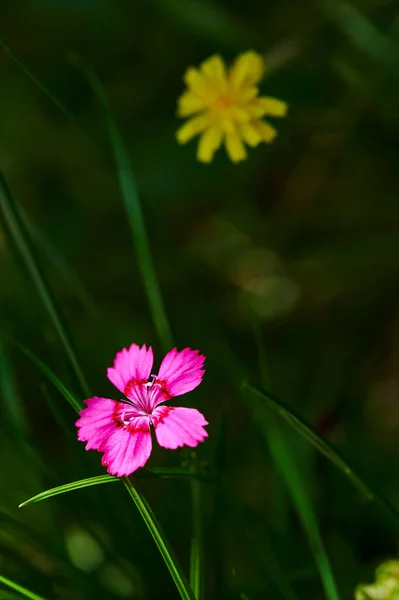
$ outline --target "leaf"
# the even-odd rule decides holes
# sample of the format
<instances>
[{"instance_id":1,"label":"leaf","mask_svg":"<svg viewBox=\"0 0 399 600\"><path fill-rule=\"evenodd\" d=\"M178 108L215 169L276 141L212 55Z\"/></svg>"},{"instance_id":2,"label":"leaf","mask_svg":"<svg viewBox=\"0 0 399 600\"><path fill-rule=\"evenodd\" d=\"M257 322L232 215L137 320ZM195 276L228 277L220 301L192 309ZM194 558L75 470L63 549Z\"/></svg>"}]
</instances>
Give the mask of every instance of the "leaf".
<instances>
[{"instance_id":1,"label":"leaf","mask_svg":"<svg viewBox=\"0 0 399 600\"><path fill-rule=\"evenodd\" d=\"M389 68L397 77L397 67L398 53L392 40L382 32L377 29L371 20L366 17L355 7L343 1L331 0L319 0L320 5L328 17L335 22L337 26L348 38L354 45L375 60Z\"/></svg>"},{"instance_id":2,"label":"leaf","mask_svg":"<svg viewBox=\"0 0 399 600\"><path fill-rule=\"evenodd\" d=\"M50 368L30 350L22 344L11 338L4 333L0 332L1 337L16 347L31 360L53 384L70 404L74 410L78 412L82 410L83 406L82 404L73 393L69 391L66 387Z\"/></svg>"},{"instance_id":3,"label":"leaf","mask_svg":"<svg viewBox=\"0 0 399 600\"><path fill-rule=\"evenodd\" d=\"M36 495L20 504L20 508L27 505L42 501L57 495L99 484L120 481L119 478L109 475L102 475L76 481L49 489ZM169 468L155 467L140 470L137 474L139 478L144 478L147 476L151 476L167 478L190 478L199 479L207 481L212 481L212 479L202 474L191 471L181 468Z\"/></svg>"},{"instance_id":4,"label":"leaf","mask_svg":"<svg viewBox=\"0 0 399 600\"><path fill-rule=\"evenodd\" d=\"M124 203L140 270L142 274L145 289L150 307L154 324L165 352L173 346L172 336L163 301L151 252L140 201L135 177L129 156L123 139L116 124L106 93L99 79L92 69L81 60L79 56L74 53L70 52L68 56L69 61L77 67L87 79L102 110L114 158L114 163L117 173L121 196Z\"/></svg>"},{"instance_id":5,"label":"leaf","mask_svg":"<svg viewBox=\"0 0 399 600\"><path fill-rule=\"evenodd\" d=\"M242 387L249 391L253 396L263 400L266 406L268 407L285 420L313 445L322 454L341 470L352 483L369 501L373 501L380 509L395 528L399 531L399 512L384 498L379 494L360 476L356 472L332 445L319 434L290 408L272 394L265 390L261 391L245 382Z\"/></svg>"},{"instance_id":6,"label":"leaf","mask_svg":"<svg viewBox=\"0 0 399 600\"><path fill-rule=\"evenodd\" d=\"M281 432L276 419L272 417L268 420L260 418L261 428L269 443L271 451L281 475L285 482L309 540L326 594L327 600L340 600L340 595L335 580L329 559L326 551L310 496L294 455L292 451Z\"/></svg>"},{"instance_id":7,"label":"leaf","mask_svg":"<svg viewBox=\"0 0 399 600\"><path fill-rule=\"evenodd\" d=\"M16 591L21 595L32 600L44 600L44 598L38 595L23 587L9 579L1 575L0 576L0 582L6 586ZM1 594L1 599L4 596Z\"/></svg>"},{"instance_id":8,"label":"leaf","mask_svg":"<svg viewBox=\"0 0 399 600\"><path fill-rule=\"evenodd\" d=\"M139 512L162 556L167 567L180 594L182 600L197 600L194 595L187 580L183 570L172 549L161 527L147 501L128 478L124 476L123 482L127 491Z\"/></svg>"},{"instance_id":9,"label":"leaf","mask_svg":"<svg viewBox=\"0 0 399 600\"><path fill-rule=\"evenodd\" d=\"M71 483L61 485L42 492L23 502L19 506L19 508L26 506L26 505L36 503L54 496L72 491L100 484L121 481L117 478L110 475L101 475L76 481Z\"/></svg>"},{"instance_id":10,"label":"leaf","mask_svg":"<svg viewBox=\"0 0 399 600\"><path fill-rule=\"evenodd\" d=\"M264 404L259 401L249 403L254 418L269 445L271 453L275 461L276 467L285 483L309 541L325 592L326 598L330 600L340 600L341 598L320 529L316 513L305 480L297 463L296 457L290 446L289 441L283 434L276 418L272 415L265 415ZM263 386L268 385L269 377L267 368L266 353L261 331L256 320L253 324L258 349L261 378Z\"/></svg>"},{"instance_id":11,"label":"leaf","mask_svg":"<svg viewBox=\"0 0 399 600\"><path fill-rule=\"evenodd\" d=\"M50 318L73 368L77 378L86 396L90 397L90 391L73 343L72 337L65 323L50 286L40 265L35 246L33 244L28 231L22 218L17 204L14 200L2 173L0 171L0 208L14 244L24 261L39 296Z\"/></svg>"}]
</instances>

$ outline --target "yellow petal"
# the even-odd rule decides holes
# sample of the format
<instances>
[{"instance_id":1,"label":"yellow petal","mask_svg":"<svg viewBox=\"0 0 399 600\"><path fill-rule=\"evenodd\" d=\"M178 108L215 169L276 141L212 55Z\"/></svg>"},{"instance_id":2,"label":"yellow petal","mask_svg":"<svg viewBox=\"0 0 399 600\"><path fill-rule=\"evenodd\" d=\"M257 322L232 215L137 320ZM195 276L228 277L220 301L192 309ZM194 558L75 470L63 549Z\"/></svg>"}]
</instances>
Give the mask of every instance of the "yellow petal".
<instances>
[{"instance_id":1,"label":"yellow petal","mask_svg":"<svg viewBox=\"0 0 399 600\"><path fill-rule=\"evenodd\" d=\"M263 141L269 143L273 141L277 134L277 133L276 129L267 123L259 120L255 124L254 122L254 126L261 136Z\"/></svg>"},{"instance_id":2,"label":"yellow petal","mask_svg":"<svg viewBox=\"0 0 399 600\"><path fill-rule=\"evenodd\" d=\"M218 82L222 87L226 85L226 72L224 63L222 58L218 55L213 55L208 59L201 64L201 72L207 76L212 78Z\"/></svg>"},{"instance_id":3,"label":"yellow petal","mask_svg":"<svg viewBox=\"0 0 399 600\"><path fill-rule=\"evenodd\" d=\"M180 144L184 144L196 135L200 133L206 129L209 125L209 116L206 114L191 119L185 123L182 127L180 127L176 133L177 140Z\"/></svg>"},{"instance_id":4,"label":"yellow petal","mask_svg":"<svg viewBox=\"0 0 399 600\"><path fill-rule=\"evenodd\" d=\"M248 146L254 147L258 145L262 140L262 136L258 130L250 123L243 123L240 127L240 132L243 139Z\"/></svg>"},{"instance_id":5,"label":"yellow petal","mask_svg":"<svg viewBox=\"0 0 399 600\"><path fill-rule=\"evenodd\" d=\"M233 133L236 131L235 124L232 118L224 117L226 118L221 118L219 122L223 133L226 134Z\"/></svg>"},{"instance_id":6,"label":"yellow petal","mask_svg":"<svg viewBox=\"0 0 399 600\"><path fill-rule=\"evenodd\" d=\"M215 152L220 146L222 142L222 130L218 127L211 127L201 135L198 146L197 153L197 159L202 162L207 163L211 162L213 158Z\"/></svg>"},{"instance_id":7,"label":"yellow petal","mask_svg":"<svg viewBox=\"0 0 399 600\"><path fill-rule=\"evenodd\" d=\"M249 85L251 86L246 86L237 90L234 91L234 94L235 98L238 103L243 104L248 102L254 99L257 95L259 91L258 87L257 87L253 85Z\"/></svg>"},{"instance_id":8,"label":"yellow petal","mask_svg":"<svg viewBox=\"0 0 399 600\"><path fill-rule=\"evenodd\" d=\"M227 152L232 162L236 163L246 159L247 155L245 148L240 137L236 131L228 133L225 138L225 143Z\"/></svg>"},{"instance_id":9,"label":"yellow petal","mask_svg":"<svg viewBox=\"0 0 399 600\"><path fill-rule=\"evenodd\" d=\"M288 107L287 103L281 100L275 98L269 97L261 97L257 99L257 102L264 110L263 114L278 117L282 117L286 115Z\"/></svg>"},{"instance_id":10,"label":"yellow petal","mask_svg":"<svg viewBox=\"0 0 399 600\"><path fill-rule=\"evenodd\" d=\"M235 121L239 123L243 123L247 122L251 119L251 115L250 114L246 109L246 107L232 106L230 110L232 115L233 115Z\"/></svg>"},{"instance_id":11,"label":"yellow petal","mask_svg":"<svg viewBox=\"0 0 399 600\"><path fill-rule=\"evenodd\" d=\"M190 91L185 93L179 98L178 103L178 115L182 117L186 117L191 115L204 109L205 108L205 104L203 99Z\"/></svg>"},{"instance_id":12,"label":"yellow petal","mask_svg":"<svg viewBox=\"0 0 399 600\"><path fill-rule=\"evenodd\" d=\"M230 71L229 81L234 89L252 85L257 83L260 81L264 74L265 67L263 58L258 54L253 51L248 51L237 58Z\"/></svg>"},{"instance_id":13,"label":"yellow petal","mask_svg":"<svg viewBox=\"0 0 399 600\"><path fill-rule=\"evenodd\" d=\"M204 89L206 84L205 80L203 76L196 68L190 67L186 72L183 79L187 86L194 92L199 95L201 95L201 93Z\"/></svg>"}]
</instances>

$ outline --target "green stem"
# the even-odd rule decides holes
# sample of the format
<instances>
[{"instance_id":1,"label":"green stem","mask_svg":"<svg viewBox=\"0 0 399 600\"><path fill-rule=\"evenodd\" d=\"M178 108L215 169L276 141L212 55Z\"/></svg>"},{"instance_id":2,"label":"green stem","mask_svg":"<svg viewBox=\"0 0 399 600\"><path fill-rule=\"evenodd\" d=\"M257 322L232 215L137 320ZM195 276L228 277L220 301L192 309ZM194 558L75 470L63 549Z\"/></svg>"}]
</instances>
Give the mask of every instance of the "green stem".
<instances>
[{"instance_id":1,"label":"green stem","mask_svg":"<svg viewBox=\"0 0 399 600\"><path fill-rule=\"evenodd\" d=\"M164 351L169 350L174 344L151 253L135 178L128 154L112 113L106 93L96 74L75 55L70 55L70 59L84 74L91 86L95 95L98 99L103 111L117 170L121 194L125 207L139 266L143 279L153 321ZM199 600L201 593L202 567L202 557L203 553L201 503L199 482L192 479L190 484L191 490L193 515L190 566L190 582L195 593L195 597Z\"/></svg>"},{"instance_id":2,"label":"green stem","mask_svg":"<svg viewBox=\"0 0 399 600\"><path fill-rule=\"evenodd\" d=\"M31 600L45 600L44 598L19 585L12 581L1 575L0 576L0 583L1 583L14 590L18 592L23 596L30 599ZM1 593L0 596L1 598Z\"/></svg>"},{"instance_id":3,"label":"green stem","mask_svg":"<svg viewBox=\"0 0 399 600\"><path fill-rule=\"evenodd\" d=\"M64 323L55 301L51 290L40 267L31 239L19 213L17 205L13 200L3 175L0 172L0 202L2 211L6 222L13 237L15 243L24 260L39 295L47 311L61 341L79 382L86 397L91 395L87 382L82 370L71 338Z\"/></svg>"},{"instance_id":4,"label":"green stem","mask_svg":"<svg viewBox=\"0 0 399 600\"><path fill-rule=\"evenodd\" d=\"M28 430L26 418L18 391L13 374L6 350L2 341L0 339L0 387L5 403L9 417L13 424L17 426L24 438Z\"/></svg>"},{"instance_id":5,"label":"green stem","mask_svg":"<svg viewBox=\"0 0 399 600\"><path fill-rule=\"evenodd\" d=\"M166 565L181 596L182 600L195 600L193 593L181 567L170 546L162 529L145 498L139 492L129 479L125 477L123 480L125 486L129 494L136 506L156 544L164 560Z\"/></svg>"},{"instance_id":6,"label":"green stem","mask_svg":"<svg viewBox=\"0 0 399 600\"><path fill-rule=\"evenodd\" d=\"M165 352L173 346L173 341L156 274L150 250L136 184L130 161L121 136L112 115L107 97L100 82L94 73L84 65L80 59L75 54L69 53L68 60L82 71L88 80L103 109L110 139L114 153L120 188L125 206L137 256L151 310L153 321ZM16 229L17 234L22 233L22 248L27 251L23 253L34 280L59 334L83 388L87 388L83 374L80 369L71 343L64 327L49 289L32 252L31 244L20 217L16 214L18 220L21 226ZM57 97L42 84L33 74L12 52L0 39L0 47L59 109L81 131L93 142L94 141L80 125L75 118ZM194 533L198 528L202 529L200 519L200 511L193 514L193 534L198 541L201 537ZM200 560L202 553L193 543L197 557L189 564L194 564L197 573L202 571ZM181 570L177 562L173 569ZM194 509L194 490L192 486L193 504ZM86 395L91 395L86 391Z\"/></svg>"},{"instance_id":7,"label":"green stem","mask_svg":"<svg viewBox=\"0 0 399 600\"><path fill-rule=\"evenodd\" d=\"M399 532L399 511L374 489L373 485L367 482L364 477L359 475L354 468L351 467L347 459L342 456L341 453L319 434L305 421L283 402L267 390L260 390L244 382L242 388L251 392L252 397L257 399L257 405L263 412L267 408L272 409L274 413L286 420L292 427L318 450L323 455L333 464L340 469L343 473L366 499L375 503L384 515L387 521ZM265 416L266 420L270 417Z\"/></svg>"},{"instance_id":8,"label":"green stem","mask_svg":"<svg viewBox=\"0 0 399 600\"><path fill-rule=\"evenodd\" d=\"M0 48L8 55L21 70L40 90L60 111L90 142L96 149L98 151L102 153L102 150L91 136L79 123L76 118L62 102L57 97L52 91L40 82L40 81L33 73L12 51L0 38Z\"/></svg>"},{"instance_id":9,"label":"green stem","mask_svg":"<svg viewBox=\"0 0 399 600\"><path fill-rule=\"evenodd\" d=\"M219 427L218 436L216 440L215 457L215 465L217 475L214 488L214 503L212 525L213 525L214 539L212 546L212 563L214 575L215 587L215 596L221 598L225 596L225 566L224 562L225 552L224 536L226 509L227 503L225 483L226 447L226 435L227 427L226 408L223 404Z\"/></svg>"},{"instance_id":10,"label":"green stem","mask_svg":"<svg viewBox=\"0 0 399 600\"><path fill-rule=\"evenodd\" d=\"M272 414L265 417L260 402L253 402L251 407L254 416L265 436L278 471L285 483L308 538L326 595L327 600L340 600L340 596L314 511L311 499L307 491L305 483L291 448L282 433L279 424ZM254 329L257 345L262 384L266 386L269 380L264 343L259 326L254 322Z\"/></svg>"},{"instance_id":11,"label":"green stem","mask_svg":"<svg viewBox=\"0 0 399 600\"><path fill-rule=\"evenodd\" d=\"M150 249L135 178L128 153L113 116L106 93L101 83L96 75L77 55L70 53L69 58L70 62L80 69L89 82L96 97L101 105L115 161L121 194L125 207L135 250L137 254L137 259L143 280L154 324L165 352L173 346L173 341L170 327L167 317Z\"/></svg>"},{"instance_id":12,"label":"green stem","mask_svg":"<svg viewBox=\"0 0 399 600\"><path fill-rule=\"evenodd\" d=\"M201 482L193 478L191 481L192 513L192 531L190 557L190 586L193 591L194 595L197 600L201 600L202 596L202 585L203 543L202 511L201 504Z\"/></svg>"}]
</instances>

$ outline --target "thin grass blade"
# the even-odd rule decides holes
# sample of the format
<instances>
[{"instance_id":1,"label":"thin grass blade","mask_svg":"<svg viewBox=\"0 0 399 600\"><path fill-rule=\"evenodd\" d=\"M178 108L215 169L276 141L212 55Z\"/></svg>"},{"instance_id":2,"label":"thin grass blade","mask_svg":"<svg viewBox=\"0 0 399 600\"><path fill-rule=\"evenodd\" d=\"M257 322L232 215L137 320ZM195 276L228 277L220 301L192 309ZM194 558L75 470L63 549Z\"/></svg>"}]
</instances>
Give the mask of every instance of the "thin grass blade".
<instances>
[{"instance_id":1,"label":"thin grass blade","mask_svg":"<svg viewBox=\"0 0 399 600\"><path fill-rule=\"evenodd\" d=\"M135 178L131 164L124 142L114 119L105 90L96 75L77 55L70 53L69 59L83 74L87 79L102 109L104 121L107 129L115 161L121 194L125 207L136 253L151 311L153 321L165 351L170 349L173 345L171 332L158 282L150 249Z\"/></svg>"},{"instance_id":2,"label":"thin grass blade","mask_svg":"<svg viewBox=\"0 0 399 600\"><path fill-rule=\"evenodd\" d=\"M180 467L150 467L140 470L137 474L137 478L152 477L158 477L174 479L186 479L204 482L207 483L214 483L215 477L213 473L208 474Z\"/></svg>"},{"instance_id":3,"label":"thin grass blade","mask_svg":"<svg viewBox=\"0 0 399 600\"><path fill-rule=\"evenodd\" d=\"M125 207L139 266L143 279L144 285L154 324L164 351L168 351L173 345L173 339L151 253L136 182L130 159L123 140L115 121L105 90L94 72L75 55L71 55L70 59L81 71L87 79L102 109L116 166L121 194ZM202 575L202 558L203 552L201 502L201 491L199 482L192 478L191 483L192 507L193 521L192 526L193 530L191 542L190 573L190 583L197 600L201 599Z\"/></svg>"},{"instance_id":4,"label":"thin grass blade","mask_svg":"<svg viewBox=\"0 0 399 600\"><path fill-rule=\"evenodd\" d=\"M258 402L263 409L267 407L285 420L314 446L322 454L344 473L351 482L367 500L372 501L377 505L386 518L397 531L399 531L399 511L377 492L373 488L370 484L351 467L347 460L342 457L341 453L319 434L290 408L268 391L264 390L260 390L251 385L244 383L242 388L251 394L253 399L257 398Z\"/></svg>"},{"instance_id":5,"label":"thin grass blade","mask_svg":"<svg viewBox=\"0 0 399 600\"><path fill-rule=\"evenodd\" d=\"M369 19L354 6L346 2L339 0L319 0L319 4L321 8L325 13L347 37L352 43L352 44L379 63L387 67L397 78L397 64L399 56L397 49L392 39L377 28L370 19Z\"/></svg>"},{"instance_id":6,"label":"thin grass blade","mask_svg":"<svg viewBox=\"0 0 399 600\"><path fill-rule=\"evenodd\" d=\"M19 508L23 507L27 505L39 502L55 496L61 494L96 485L119 481L119 479L110 475L102 475L81 480L55 487L40 493L25 501L20 504Z\"/></svg>"},{"instance_id":7,"label":"thin grass blade","mask_svg":"<svg viewBox=\"0 0 399 600\"><path fill-rule=\"evenodd\" d=\"M203 562L203 538L202 515L201 486L200 481L192 479L191 484L192 513L193 517L190 553L190 586L193 591L194 595L197 600L201 600L202 596L203 582L203 572L202 568Z\"/></svg>"},{"instance_id":8,"label":"thin grass blade","mask_svg":"<svg viewBox=\"0 0 399 600\"><path fill-rule=\"evenodd\" d=\"M290 493L294 505L308 537L324 588L326 596L329 600L340 600L340 596L319 528L310 497L303 479L290 449L281 432L278 424L274 418L266 420L263 415L259 415L259 425L267 440L276 465ZM259 414L255 410L255 415Z\"/></svg>"},{"instance_id":9,"label":"thin grass blade","mask_svg":"<svg viewBox=\"0 0 399 600\"><path fill-rule=\"evenodd\" d=\"M266 439L275 462L276 467L285 483L307 536L320 576L327 600L340 600L340 596L321 534L311 498L307 490L306 484L288 442L281 431L280 425L274 415L266 414L261 402L257 401L249 405L256 423ZM253 324L258 350L259 364L262 382L265 386L269 381L265 349L260 329L255 320Z\"/></svg>"},{"instance_id":10,"label":"thin grass blade","mask_svg":"<svg viewBox=\"0 0 399 600\"><path fill-rule=\"evenodd\" d=\"M36 495L20 504L20 508L26 505L42 501L57 495L100 484L105 483L120 481L118 478L110 475L102 475L76 481L49 489ZM212 481L205 476L182 468L171 468L153 467L144 469L137 473L138 478L145 478L149 476L178 479L188 479L192 478L201 480Z\"/></svg>"},{"instance_id":11,"label":"thin grass blade","mask_svg":"<svg viewBox=\"0 0 399 600\"><path fill-rule=\"evenodd\" d=\"M0 583L18 592L22 596L31 600L45 600L43 597L36 594L24 587L1 575L0 576Z\"/></svg>"},{"instance_id":12,"label":"thin grass blade","mask_svg":"<svg viewBox=\"0 0 399 600\"><path fill-rule=\"evenodd\" d=\"M28 357L33 364L40 370L64 397L75 411L79 412L83 408L83 404L78 399L60 380L50 368L30 350L22 344L11 338L7 335L1 332L0 331L0 336L8 342L18 348L24 355Z\"/></svg>"},{"instance_id":13,"label":"thin grass blade","mask_svg":"<svg viewBox=\"0 0 399 600\"><path fill-rule=\"evenodd\" d=\"M9 592L4 590L0 590L0 596L1 600L19 600L21 599L21 595L13 592Z\"/></svg>"},{"instance_id":14,"label":"thin grass blade","mask_svg":"<svg viewBox=\"0 0 399 600\"><path fill-rule=\"evenodd\" d=\"M102 329L107 326L107 321L77 273L68 263L56 246L51 242L45 234L21 208L21 214L30 236L41 255L48 263L62 275L62 278L82 305L88 315L98 327Z\"/></svg>"},{"instance_id":15,"label":"thin grass blade","mask_svg":"<svg viewBox=\"0 0 399 600\"><path fill-rule=\"evenodd\" d=\"M17 426L21 432L26 432L28 428L20 396L17 388L9 359L3 342L0 339L0 388L10 420Z\"/></svg>"},{"instance_id":16,"label":"thin grass blade","mask_svg":"<svg viewBox=\"0 0 399 600\"><path fill-rule=\"evenodd\" d=\"M369 487L360 476L358 476L348 464L328 442L290 408L268 391L258 389L249 384L245 383L243 388L248 390L252 395L264 401L266 406L285 420L314 446L343 472L367 499L372 500L374 495L373 491Z\"/></svg>"},{"instance_id":17,"label":"thin grass blade","mask_svg":"<svg viewBox=\"0 0 399 600\"><path fill-rule=\"evenodd\" d=\"M123 478L124 485L137 508L156 544L160 553L162 556L182 599L183 600L196 600L192 590L178 561L173 552L161 527L147 502L128 478Z\"/></svg>"},{"instance_id":18,"label":"thin grass blade","mask_svg":"<svg viewBox=\"0 0 399 600\"><path fill-rule=\"evenodd\" d=\"M102 152L97 143L85 129L80 124L73 113L72 114L69 110L49 88L41 82L27 66L16 56L8 45L0 38L0 48L18 67L40 90L60 111L87 139L96 149L98 151Z\"/></svg>"},{"instance_id":19,"label":"thin grass blade","mask_svg":"<svg viewBox=\"0 0 399 600\"><path fill-rule=\"evenodd\" d=\"M36 255L35 249L16 205L9 190L4 176L0 173L0 205L6 223L12 236L14 242L24 260L37 291L47 311L55 329L61 341L83 391L88 398L91 395L70 334L63 320L63 318L54 298L50 287L43 273Z\"/></svg>"},{"instance_id":20,"label":"thin grass blade","mask_svg":"<svg viewBox=\"0 0 399 600\"><path fill-rule=\"evenodd\" d=\"M149 247L135 181L128 156L122 139L117 128L104 91L100 83L93 72L83 67L82 63L72 54L69 60L80 68L86 75L102 105L117 165L120 185L127 212L130 225L151 309L154 322L163 346L166 350L173 346L171 332L162 300ZM168 544L154 517L151 519L151 510L148 505L140 500L138 495L135 501L153 536L165 560L182 597L186 599L195 600L192 592L177 561L170 552L164 551ZM38 265L33 260L33 276L38 274L39 291L43 291L40 284L44 284L44 291L42 298L49 311L53 315L55 326L59 315L56 305L44 278L38 270ZM31 73L11 52L9 48L0 41L0 45L3 49L61 110L66 116L70 116L63 106ZM67 344L63 343L78 375L79 369L79 363L73 360L74 354L70 355ZM61 340L65 336L66 330L59 319L59 329ZM32 259L29 244L26 254L27 261ZM85 383L82 370L79 375L80 383ZM86 396L90 395L85 384ZM31 242L26 235L24 241ZM4 191L8 192L4 182ZM130 491L132 498L134 493ZM17 212L17 217L21 220Z\"/></svg>"}]
</instances>

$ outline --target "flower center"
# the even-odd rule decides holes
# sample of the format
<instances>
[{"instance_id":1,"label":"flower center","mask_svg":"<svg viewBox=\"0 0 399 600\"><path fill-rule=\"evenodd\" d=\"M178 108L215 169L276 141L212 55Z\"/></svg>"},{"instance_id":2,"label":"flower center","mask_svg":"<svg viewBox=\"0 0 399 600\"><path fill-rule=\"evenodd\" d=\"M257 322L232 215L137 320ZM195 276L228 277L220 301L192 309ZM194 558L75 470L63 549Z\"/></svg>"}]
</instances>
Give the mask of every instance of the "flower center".
<instances>
[{"instance_id":1,"label":"flower center","mask_svg":"<svg viewBox=\"0 0 399 600\"><path fill-rule=\"evenodd\" d=\"M168 400L170 397L165 380L158 379L157 375L152 374L149 381L133 379L126 384L125 393L128 399L128 403L141 416L151 416L153 409L161 402ZM132 413L129 411L125 411L125 419L128 419Z\"/></svg>"},{"instance_id":2,"label":"flower center","mask_svg":"<svg viewBox=\"0 0 399 600\"><path fill-rule=\"evenodd\" d=\"M228 109L234 104L234 100L226 93L222 93L224 94L219 95L215 101L213 105L213 109L218 113L224 113Z\"/></svg>"},{"instance_id":3,"label":"flower center","mask_svg":"<svg viewBox=\"0 0 399 600\"><path fill-rule=\"evenodd\" d=\"M217 100L216 104L220 106L221 107L227 107L232 104L232 102L231 97L227 94L222 94Z\"/></svg>"}]
</instances>

